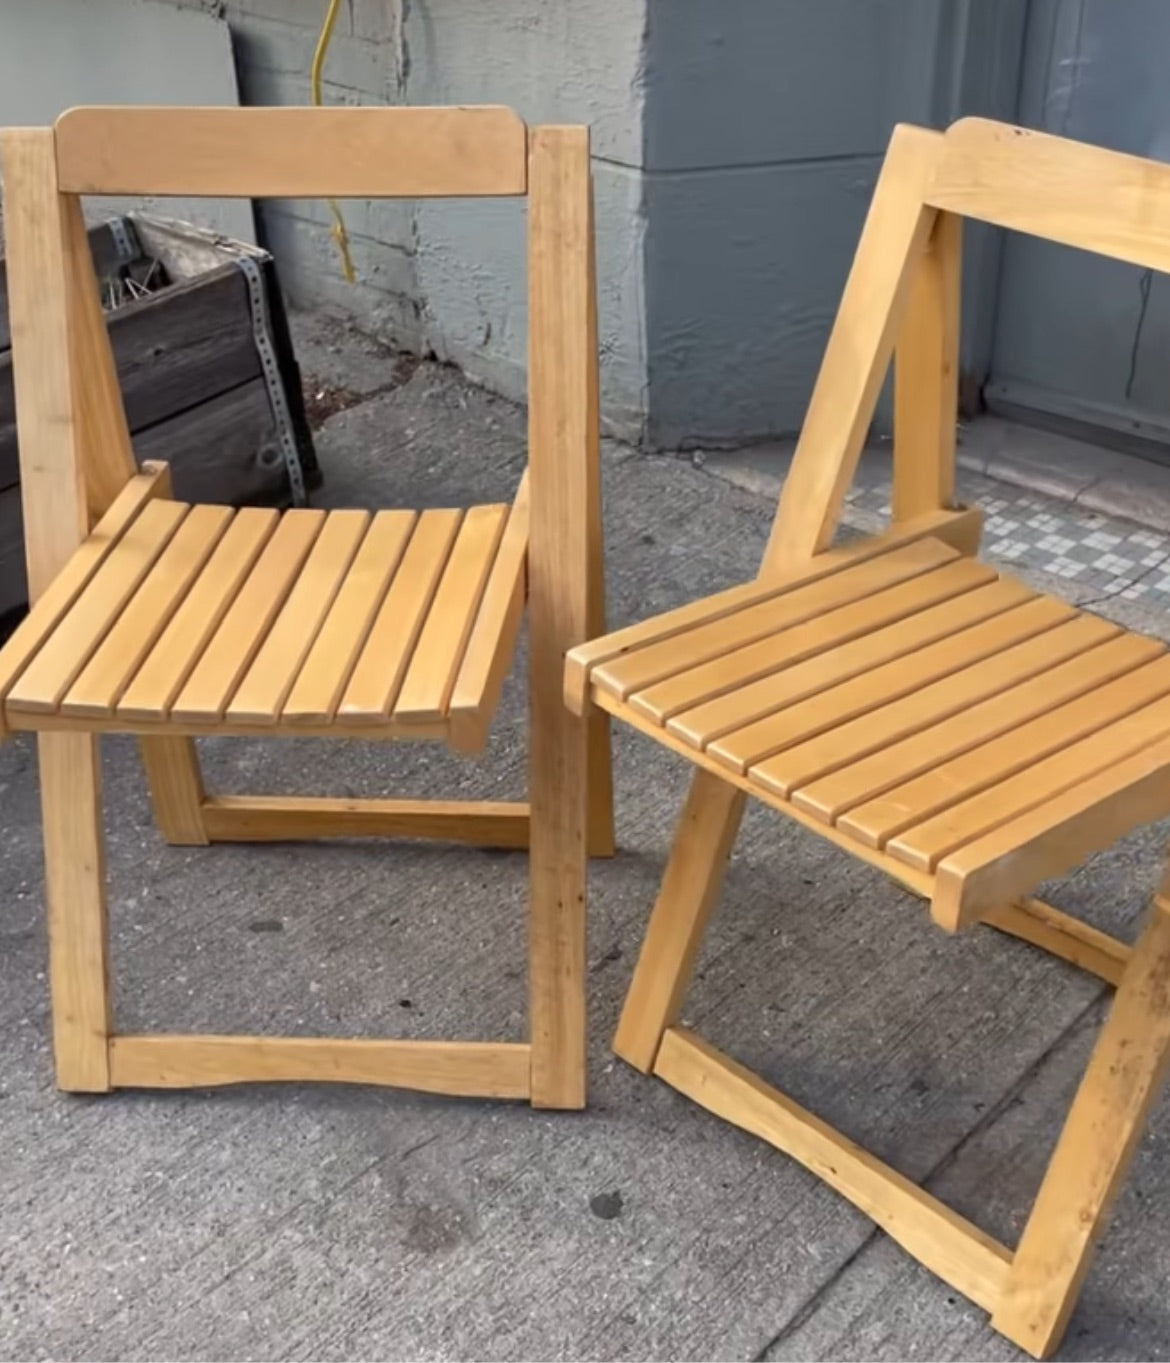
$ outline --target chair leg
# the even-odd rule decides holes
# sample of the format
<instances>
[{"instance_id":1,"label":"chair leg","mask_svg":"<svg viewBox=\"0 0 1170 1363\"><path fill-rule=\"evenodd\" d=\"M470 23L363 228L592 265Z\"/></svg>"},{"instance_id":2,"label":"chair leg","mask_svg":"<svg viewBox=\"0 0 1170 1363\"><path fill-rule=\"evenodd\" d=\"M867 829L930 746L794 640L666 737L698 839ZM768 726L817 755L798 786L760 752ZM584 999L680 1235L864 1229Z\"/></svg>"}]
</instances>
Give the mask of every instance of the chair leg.
<instances>
[{"instance_id":1,"label":"chair leg","mask_svg":"<svg viewBox=\"0 0 1170 1363\"><path fill-rule=\"evenodd\" d=\"M529 809L529 979L532 1106L550 1108L583 1108L586 1100L586 898L589 754L587 721L571 715L545 677L544 692L535 667L532 679L532 723L530 733ZM559 675L550 668L547 674L559 681Z\"/></svg>"},{"instance_id":2,"label":"chair leg","mask_svg":"<svg viewBox=\"0 0 1170 1363\"><path fill-rule=\"evenodd\" d=\"M1170 898L1169 875L1155 898L1151 918L1136 946L1058 1142L1012 1264L1003 1296L991 1325L1037 1357L1046 1357L1060 1342L1089 1266L1092 1251L1127 1171L1170 1060Z\"/></svg>"},{"instance_id":3,"label":"chair leg","mask_svg":"<svg viewBox=\"0 0 1170 1363\"><path fill-rule=\"evenodd\" d=\"M208 845L210 840L205 827L202 808L205 796L194 739L180 735L142 738L139 745L157 823L166 841L173 845Z\"/></svg>"},{"instance_id":4,"label":"chair leg","mask_svg":"<svg viewBox=\"0 0 1170 1363\"><path fill-rule=\"evenodd\" d=\"M54 1050L58 1086L67 1091L104 1092L111 1088L108 1053L111 1028L108 973L104 838L102 829L100 759L97 738L88 734L44 733L38 739L48 915Z\"/></svg>"},{"instance_id":5,"label":"chair leg","mask_svg":"<svg viewBox=\"0 0 1170 1363\"><path fill-rule=\"evenodd\" d=\"M746 800L745 794L710 772L696 770L614 1040L615 1053L640 1070L650 1073L665 1030L677 1021L709 917L720 891L724 872L739 827Z\"/></svg>"}]
</instances>

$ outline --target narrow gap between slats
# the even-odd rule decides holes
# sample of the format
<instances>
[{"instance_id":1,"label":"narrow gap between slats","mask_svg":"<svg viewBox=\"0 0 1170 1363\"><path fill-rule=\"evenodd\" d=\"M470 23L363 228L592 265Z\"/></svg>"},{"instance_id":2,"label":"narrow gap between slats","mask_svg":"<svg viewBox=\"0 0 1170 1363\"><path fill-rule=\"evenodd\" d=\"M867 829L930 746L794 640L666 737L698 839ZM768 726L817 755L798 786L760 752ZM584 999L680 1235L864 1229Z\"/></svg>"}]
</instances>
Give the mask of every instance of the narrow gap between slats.
<instances>
[{"instance_id":1,"label":"narrow gap between slats","mask_svg":"<svg viewBox=\"0 0 1170 1363\"><path fill-rule=\"evenodd\" d=\"M592 682L624 700L635 692L741 646L748 645L781 628L794 626L832 609L871 596L885 588L920 575L958 557L956 551L938 541L926 540L905 547L811 583L799 585L783 594L701 624L679 636L655 642L592 670Z\"/></svg>"},{"instance_id":2,"label":"narrow gap between slats","mask_svg":"<svg viewBox=\"0 0 1170 1363\"><path fill-rule=\"evenodd\" d=\"M682 711L696 708L765 677L775 676L801 662L833 651L852 641L900 621L908 621L925 610L958 598L996 579L994 570L969 559L940 567L858 600L853 600L792 626L783 626L752 643L735 648L710 661L686 669L629 697L631 706L661 723Z\"/></svg>"},{"instance_id":3,"label":"narrow gap between slats","mask_svg":"<svg viewBox=\"0 0 1170 1363\"><path fill-rule=\"evenodd\" d=\"M227 702L224 715L229 723L275 724L296 677L339 590L371 521L369 513L362 510L329 511L265 636Z\"/></svg>"},{"instance_id":4,"label":"narrow gap between slats","mask_svg":"<svg viewBox=\"0 0 1170 1363\"><path fill-rule=\"evenodd\" d=\"M1080 616L996 651L927 685L912 686L903 696L879 705L807 742L800 742L751 767L751 776L786 798L799 786L960 711L1044 671L1056 663L1078 655L1104 639L1121 632L1117 626L1090 616Z\"/></svg>"},{"instance_id":5,"label":"narrow gap between slats","mask_svg":"<svg viewBox=\"0 0 1170 1363\"><path fill-rule=\"evenodd\" d=\"M162 721L168 717L175 700L234 601L279 523L279 512L266 508L246 508L236 511L221 540L179 606L174 611L161 636L136 671L115 708L119 719L136 722Z\"/></svg>"},{"instance_id":6,"label":"narrow gap between slats","mask_svg":"<svg viewBox=\"0 0 1170 1363\"><path fill-rule=\"evenodd\" d=\"M184 722L200 724L219 724L229 699L267 637L326 521L326 512L297 508L284 514L180 692L171 713Z\"/></svg>"},{"instance_id":7,"label":"narrow gap between slats","mask_svg":"<svg viewBox=\"0 0 1170 1363\"><path fill-rule=\"evenodd\" d=\"M845 810L953 757L974 749L1083 694L1099 695L1099 689L1145 665L1165 650L1159 642L1132 635L1120 635L1083 652L960 712L807 785L795 788L792 799L804 809L828 821L836 821Z\"/></svg>"},{"instance_id":8,"label":"narrow gap between slats","mask_svg":"<svg viewBox=\"0 0 1170 1363\"><path fill-rule=\"evenodd\" d=\"M474 506L466 513L423 625L399 693L391 710L396 721L428 723L445 717L473 624L501 540L508 513L507 505Z\"/></svg>"},{"instance_id":9,"label":"narrow gap between slats","mask_svg":"<svg viewBox=\"0 0 1170 1363\"><path fill-rule=\"evenodd\" d=\"M725 696L679 713L667 722L669 731L694 747L705 748L722 737L811 697L830 694L833 689L981 622L989 620L1035 598L1035 594L1013 579L1001 579L857 638L802 663L780 669Z\"/></svg>"},{"instance_id":10,"label":"narrow gap between slats","mask_svg":"<svg viewBox=\"0 0 1170 1363\"><path fill-rule=\"evenodd\" d=\"M841 727L871 711L957 673L1016 644L1038 636L1069 620L1075 613L1071 608L1045 598L1034 598L947 637L903 655L796 704L786 706L707 745L707 750L714 759L741 772L781 751Z\"/></svg>"},{"instance_id":11,"label":"narrow gap between slats","mask_svg":"<svg viewBox=\"0 0 1170 1363\"><path fill-rule=\"evenodd\" d=\"M890 841L886 850L896 858L918 868L933 872L941 858L1022 816L1035 807L1134 755L1170 734L1170 704L1163 698L1032 764L1024 770L944 809L941 813L908 828Z\"/></svg>"},{"instance_id":12,"label":"narrow gap between slats","mask_svg":"<svg viewBox=\"0 0 1170 1363\"><path fill-rule=\"evenodd\" d=\"M128 528L114 551L108 556L8 694L9 708L44 713L54 712L67 691L101 643L186 516L188 504L159 500L151 501Z\"/></svg>"},{"instance_id":13,"label":"narrow gap between slats","mask_svg":"<svg viewBox=\"0 0 1170 1363\"><path fill-rule=\"evenodd\" d=\"M282 720L291 724L327 724L333 718L388 592L391 588L417 522L417 512L406 510L387 510L376 513L312 647L301 668L282 711Z\"/></svg>"},{"instance_id":14,"label":"narrow gap between slats","mask_svg":"<svg viewBox=\"0 0 1170 1363\"><path fill-rule=\"evenodd\" d=\"M949 757L911 779L902 781L846 811L838 821L842 831L874 848L883 848L890 838L1007 779L1114 722L1170 694L1170 659L1162 657L1107 685L1051 710L964 754Z\"/></svg>"},{"instance_id":15,"label":"narrow gap between slats","mask_svg":"<svg viewBox=\"0 0 1170 1363\"><path fill-rule=\"evenodd\" d=\"M460 509L424 510L416 524L397 571L378 612L336 711L336 723L358 726L387 719L394 704L464 516Z\"/></svg>"}]
</instances>

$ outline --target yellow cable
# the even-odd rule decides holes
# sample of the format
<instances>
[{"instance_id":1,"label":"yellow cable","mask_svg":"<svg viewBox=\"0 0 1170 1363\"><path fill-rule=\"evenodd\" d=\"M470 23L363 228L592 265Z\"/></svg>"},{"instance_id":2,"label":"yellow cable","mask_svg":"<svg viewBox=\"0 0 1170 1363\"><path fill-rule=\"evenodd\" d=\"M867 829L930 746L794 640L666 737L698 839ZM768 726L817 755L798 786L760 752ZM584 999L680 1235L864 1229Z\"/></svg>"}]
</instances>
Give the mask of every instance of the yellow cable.
<instances>
[{"instance_id":1,"label":"yellow cable","mask_svg":"<svg viewBox=\"0 0 1170 1363\"><path fill-rule=\"evenodd\" d=\"M318 107L322 106L322 71L342 0L330 0L325 19L320 33L311 68L311 88L313 105ZM350 254L348 234L343 216L336 200L328 199L328 204L333 220L332 235L341 257L343 271L346 281L351 284L355 283L356 275Z\"/></svg>"}]
</instances>

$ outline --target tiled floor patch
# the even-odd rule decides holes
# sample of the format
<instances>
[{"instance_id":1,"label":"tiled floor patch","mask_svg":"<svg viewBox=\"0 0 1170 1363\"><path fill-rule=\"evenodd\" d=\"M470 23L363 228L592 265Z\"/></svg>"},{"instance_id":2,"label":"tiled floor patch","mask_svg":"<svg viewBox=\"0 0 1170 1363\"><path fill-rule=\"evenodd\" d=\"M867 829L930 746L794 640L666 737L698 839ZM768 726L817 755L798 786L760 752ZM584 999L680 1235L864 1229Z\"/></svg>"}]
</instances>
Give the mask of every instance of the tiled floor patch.
<instances>
[{"instance_id":1,"label":"tiled floor patch","mask_svg":"<svg viewBox=\"0 0 1170 1363\"><path fill-rule=\"evenodd\" d=\"M965 471L960 476L959 498L968 504L981 506L985 513L983 552L987 559L1032 568L1073 581L1104 596L1118 596L1128 600L1147 598L1150 605L1170 605L1170 537L1136 524L1114 519L1023 489L1017 488ZM888 516L890 493L888 477L880 461L866 460L848 497L849 508L862 514Z\"/></svg>"}]
</instances>

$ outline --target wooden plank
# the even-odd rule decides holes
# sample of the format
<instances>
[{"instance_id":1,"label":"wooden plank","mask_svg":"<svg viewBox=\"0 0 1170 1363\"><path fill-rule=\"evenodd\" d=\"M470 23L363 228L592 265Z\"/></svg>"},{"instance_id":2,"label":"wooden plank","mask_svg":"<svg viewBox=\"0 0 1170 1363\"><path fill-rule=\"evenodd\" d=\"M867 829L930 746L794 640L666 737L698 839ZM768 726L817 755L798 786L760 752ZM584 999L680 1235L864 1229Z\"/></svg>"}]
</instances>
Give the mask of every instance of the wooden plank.
<instances>
[{"instance_id":1,"label":"wooden plank","mask_svg":"<svg viewBox=\"0 0 1170 1363\"><path fill-rule=\"evenodd\" d=\"M329 511L281 608L227 706L225 717L229 723L276 724L298 673L333 602L369 526L370 514L362 510Z\"/></svg>"},{"instance_id":2,"label":"wooden plank","mask_svg":"<svg viewBox=\"0 0 1170 1363\"><path fill-rule=\"evenodd\" d=\"M219 724L232 694L262 645L273 620L277 617L326 521L326 512L298 508L282 516L275 530L180 691L171 712L174 717L190 723Z\"/></svg>"},{"instance_id":3,"label":"wooden plank","mask_svg":"<svg viewBox=\"0 0 1170 1363\"><path fill-rule=\"evenodd\" d=\"M693 709L769 675L776 676L811 658L839 650L845 644L897 622L906 621L938 603L955 599L996 579L994 568L963 558L894 586L828 611L791 628L784 629L681 672L628 697L633 707L662 723L681 711ZM687 636L678 642L685 649Z\"/></svg>"},{"instance_id":4,"label":"wooden plank","mask_svg":"<svg viewBox=\"0 0 1170 1363\"><path fill-rule=\"evenodd\" d=\"M999 821L992 831L964 842L938 862L931 914L942 927L954 932L976 919L982 911L1029 893L1040 883L1075 868L1134 829L1170 813L1170 707L1159 705L1163 720L1156 728L1161 737L1152 737L1136 751L1119 747L1109 765L1082 777L1042 803L1035 802L1018 816Z\"/></svg>"},{"instance_id":5,"label":"wooden plank","mask_svg":"<svg viewBox=\"0 0 1170 1363\"><path fill-rule=\"evenodd\" d=\"M1132 956L1132 950L1129 945L1033 897L998 906L983 913L980 921L1002 932L1022 939L1114 985L1118 985Z\"/></svg>"},{"instance_id":6,"label":"wooden plank","mask_svg":"<svg viewBox=\"0 0 1170 1363\"><path fill-rule=\"evenodd\" d=\"M384 718L390 713L461 523L463 512L452 509L422 511L395 576L382 603L336 711L336 722L343 725L368 724Z\"/></svg>"},{"instance_id":7,"label":"wooden plank","mask_svg":"<svg viewBox=\"0 0 1170 1363\"><path fill-rule=\"evenodd\" d=\"M529 795L532 817L529 864L529 1001L532 1102L537 1107L580 1108L586 1098L586 845L589 817L589 724L565 708L561 695L565 655L587 639L597 570L592 560L599 528L591 522L599 506L599 415L592 256L592 193L588 129L544 126L531 131L528 221L529 303L529 406L528 439L530 488L529 577Z\"/></svg>"},{"instance_id":8,"label":"wooden plank","mask_svg":"<svg viewBox=\"0 0 1170 1363\"><path fill-rule=\"evenodd\" d=\"M401 723L432 722L445 718L458 673L510 510L506 505L472 506L465 514L393 706L393 715Z\"/></svg>"},{"instance_id":9,"label":"wooden plank","mask_svg":"<svg viewBox=\"0 0 1170 1363\"><path fill-rule=\"evenodd\" d=\"M46 731L130 734L146 739L162 736L186 735L195 738L207 737L210 733L227 731L209 728L208 721L200 717L184 719L171 716L165 719L156 716L149 719L123 718L117 713L112 717L76 717L57 713L43 714L13 711L10 717L12 730L34 732ZM400 739L414 741L447 741L449 735L446 721L432 724L397 724L390 718L381 716L364 725L346 726L344 737L377 740ZM275 732L270 724L241 723L232 725L230 732L233 737L273 738ZM334 724L297 726L296 737L320 737L337 739L338 731Z\"/></svg>"},{"instance_id":10,"label":"wooden plank","mask_svg":"<svg viewBox=\"0 0 1170 1363\"><path fill-rule=\"evenodd\" d=\"M527 470L518 488L451 695L449 710L453 744L465 750L476 750L486 741L488 724L497 707L504 680L512 664L523 615L526 591L526 570L529 530L529 499Z\"/></svg>"},{"instance_id":11,"label":"wooden plank","mask_svg":"<svg viewBox=\"0 0 1170 1363\"><path fill-rule=\"evenodd\" d=\"M776 673L747 684L733 692L675 715L667 723L672 732L694 747L704 747L736 729L740 729L786 707L824 693L841 684L1004 612L1033 598L1035 594L1018 581L1005 578L963 594ZM958 564L944 571L958 571Z\"/></svg>"},{"instance_id":12,"label":"wooden plank","mask_svg":"<svg viewBox=\"0 0 1170 1363\"><path fill-rule=\"evenodd\" d=\"M665 729L656 725L607 693L599 691L597 704L629 725L698 767L712 773L780 812L853 856L878 868L920 897L929 900L933 892L934 881L932 877L881 853L868 848L809 815L789 802L754 784L746 774L734 772L703 753L697 752Z\"/></svg>"},{"instance_id":13,"label":"wooden plank","mask_svg":"<svg viewBox=\"0 0 1170 1363\"><path fill-rule=\"evenodd\" d=\"M570 651L565 664L564 703L575 713L584 713L593 668L652 642L665 640L694 627L763 601L802 583L813 582L848 567L873 559L896 548L932 537L953 543L953 538L967 539L969 527L982 525L978 512L938 511L894 527L885 532L827 550L802 563L745 584L741 584L591 640Z\"/></svg>"},{"instance_id":14,"label":"wooden plank","mask_svg":"<svg viewBox=\"0 0 1170 1363\"><path fill-rule=\"evenodd\" d=\"M1092 1253L1127 1173L1166 1075L1170 1044L1170 912L1159 897L1134 952L1063 1129L992 1316L992 1325L1034 1355L1046 1357L1060 1342L1091 1262Z\"/></svg>"},{"instance_id":15,"label":"wooden plank","mask_svg":"<svg viewBox=\"0 0 1170 1363\"><path fill-rule=\"evenodd\" d=\"M954 501L956 431L958 415L959 346L962 257L962 219L954 214L940 212L915 274L907 309L897 340L894 365L895 397L892 511L895 522L938 508L950 506Z\"/></svg>"},{"instance_id":16,"label":"wooden plank","mask_svg":"<svg viewBox=\"0 0 1170 1363\"><path fill-rule=\"evenodd\" d=\"M64 698L60 709L72 715L112 715L115 705L211 555L233 516L227 507L199 506L192 508L114 624L109 629Z\"/></svg>"},{"instance_id":17,"label":"wooden plank","mask_svg":"<svg viewBox=\"0 0 1170 1363\"><path fill-rule=\"evenodd\" d=\"M210 840L220 842L262 842L333 838L388 837L439 840L493 848L525 848L528 844L529 805L522 802L427 801L259 796L214 796L203 801L203 823Z\"/></svg>"},{"instance_id":18,"label":"wooden plank","mask_svg":"<svg viewBox=\"0 0 1170 1363\"><path fill-rule=\"evenodd\" d=\"M1170 169L1163 163L981 118L963 118L949 127L925 196L935 207L1163 272L1170 270L1170 241L1160 226L1170 215Z\"/></svg>"},{"instance_id":19,"label":"wooden plank","mask_svg":"<svg viewBox=\"0 0 1170 1363\"><path fill-rule=\"evenodd\" d=\"M121 721L147 721L161 719L169 714L173 703L280 521L277 511L263 508L246 508L236 514L208 563L117 704L117 715Z\"/></svg>"},{"instance_id":20,"label":"wooden plank","mask_svg":"<svg viewBox=\"0 0 1170 1363\"><path fill-rule=\"evenodd\" d=\"M985 1310L994 1310L1000 1300L1012 1258L1007 1248L854 1142L691 1032L677 1027L667 1030L653 1072L708 1111L757 1136L794 1159L861 1210L916 1259Z\"/></svg>"},{"instance_id":21,"label":"wooden plank","mask_svg":"<svg viewBox=\"0 0 1170 1363\"><path fill-rule=\"evenodd\" d=\"M10 324L17 363L14 376L20 423L22 502L30 600L36 603L91 529L73 403L71 324L68 291L71 279L65 254L66 228L56 182L53 133L47 129L9 129L0 134L0 150L5 188L4 227L8 271Z\"/></svg>"},{"instance_id":22,"label":"wooden plank","mask_svg":"<svg viewBox=\"0 0 1170 1363\"><path fill-rule=\"evenodd\" d=\"M42 734L38 739L50 957L49 970L52 1001L54 1054L58 1087L69 1092L107 1092L111 1084L107 1049L111 1025L105 873L105 847L102 827L100 759L97 740L91 735Z\"/></svg>"},{"instance_id":23,"label":"wooden plank","mask_svg":"<svg viewBox=\"0 0 1170 1363\"><path fill-rule=\"evenodd\" d=\"M130 430L139 432L263 375L254 340L245 277L234 261L226 261L213 270L171 283L164 291L121 306L108 315L108 327Z\"/></svg>"},{"instance_id":24,"label":"wooden plank","mask_svg":"<svg viewBox=\"0 0 1170 1363\"><path fill-rule=\"evenodd\" d=\"M194 743L188 736L160 735L140 741L139 747L149 786L153 811L161 832L169 844L180 846L206 846L210 841L204 825L202 806L206 798Z\"/></svg>"},{"instance_id":25,"label":"wooden plank","mask_svg":"<svg viewBox=\"0 0 1170 1363\"><path fill-rule=\"evenodd\" d=\"M114 269L123 262L108 221L89 228L88 243L95 272L100 277ZM7 263L0 251L0 360L9 348L11 340L8 321L8 296ZM124 219L120 219L132 238L136 237L132 226ZM135 259L141 259L140 249L135 241L137 253Z\"/></svg>"},{"instance_id":26,"label":"wooden plank","mask_svg":"<svg viewBox=\"0 0 1170 1363\"><path fill-rule=\"evenodd\" d=\"M742 772L778 750L809 740L909 694L919 688L954 675L969 666L1057 626L1075 615L1074 609L1047 598L1035 598L857 676L709 742L705 750L726 768Z\"/></svg>"},{"instance_id":27,"label":"wooden plank","mask_svg":"<svg viewBox=\"0 0 1170 1363\"><path fill-rule=\"evenodd\" d=\"M1067 659L1076 657L1120 632L1117 626L1095 617L1081 616L932 683L887 704L879 704L851 722L781 752L750 768L754 779L788 798L802 785L813 780L992 697L1000 696L1015 684L1051 670Z\"/></svg>"},{"instance_id":28,"label":"wooden plank","mask_svg":"<svg viewBox=\"0 0 1170 1363\"><path fill-rule=\"evenodd\" d=\"M1164 644L1132 634L1114 638L1001 693L795 791L792 797L803 809L835 823L845 811L954 757L999 737L1073 699L1091 692L1100 705L1100 689L1166 653Z\"/></svg>"},{"instance_id":29,"label":"wooden plank","mask_svg":"<svg viewBox=\"0 0 1170 1363\"><path fill-rule=\"evenodd\" d=\"M281 197L340 198L519 195L526 193L526 128L511 109L486 106L481 108L221 108L97 107L69 109L55 123L57 163L62 190L77 193L203 197Z\"/></svg>"},{"instance_id":30,"label":"wooden plank","mask_svg":"<svg viewBox=\"0 0 1170 1363\"><path fill-rule=\"evenodd\" d=\"M60 201L69 281L68 302L70 321L71 366L74 377L74 414L77 428L78 452L86 488L90 524L96 522L108 509L136 469L116 371L107 333L79 198L63 195Z\"/></svg>"},{"instance_id":31,"label":"wooden plank","mask_svg":"<svg viewBox=\"0 0 1170 1363\"><path fill-rule=\"evenodd\" d=\"M420 1040L383 1040L162 1034L116 1036L110 1044L110 1074L114 1087L171 1088L202 1087L251 1082L328 1082L385 1085L424 1092L497 1099L525 1099L529 1090L529 1046L518 1043L458 1042Z\"/></svg>"},{"instance_id":32,"label":"wooden plank","mask_svg":"<svg viewBox=\"0 0 1170 1363\"><path fill-rule=\"evenodd\" d=\"M8 695L8 709L42 713L56 711L65 694L104 639L189 512L186 504L163 500L151 500L125 531L116 549L96 571L71 608L11 688Z\"/></svg>"},{"instance_id":33,"label":"wooden plank","mask_svg":"<svg viewBox=\"0 0 1170 1363\"><path fill-rule=\"evenodd\" d=\"M935 212L924 203L924 193L944 140L939 133L899 124L893 133L808 408L793 463L785 483L764 559L765 567L776 570L811 557L831 542L845 497L853 478L910 293L914 273L934 224Z\"/></svg>"},{"instance_id":34,"label":"wooden plank","mask_svg":"<svg viewBox=\"0 0 1170 1363\"><path fill-rule=\"evenodd\" d=\"M192 502L219 503L286 503L288 499L288 475L280 455L267 388L259 376L204 403L134 434L133 447L139 460L165 457L171 466L177 496Z\"/></svg>"},{"instance_id":35,"label":"wooden plank","mask_svg":"<svg viewBox=\"0 0 1170 1363\"><path fill-rule=\"evenodd\" d=\"M694 775L675 834L670 855L623 1008L614 1041L614 1052L644 1073L651 1073L665 1030L678 1022L706 927L718 897L746 801L745 793L709 772L700 770Z\"/></svg>"},{"instance_id":36,"label":"wooden plank","mask_svg":"<svg viewBox=\"0 0 1170 1363\"><path fill-rule=\"evenodd\" d=\"M838 607L861 600L894 585L924 574L958 557L954 550L934 539L917 542L813 583L798 585L787 592L696 627L682 635L655 642L611 662L594 667L591 682L624 700L654 683L819 616Z\"/></svg>"},{"instance_id":37,"label":"wooden plank","mask_svg":"<svg viewBox=\"0 0 1170 1363\"><path fill-rule=\"evenodd\" d=\"M912 826L888 841L887 850L898 859L925 871L933 870L949 853L1027 815L1029 810L1057 797L1107 770L1113 764L1159 742L1170 730L1170 704L1162 698L1096 730L1075 743L1065 744L1046 759L1032 763L1013 776L995 782L974 795L958 799L936 815Z\"/></svg>"},{"instance_id":38,"label":"wooden plank","mask_svg":"<svg viewBox=\"0 0 1170 1363\"><path fill-rule=\"evenodd\" d=\"M903 784L897 785L847 811L839 820L840 828L872 847L884 847L889 840L914 824L921 823L963 798L968 798L1050 756L1054 752L1170 693L1170 660L1159 659L1094 692L1061 706L965 754L940 762Z\"/></svg>"},{"instance_id":39,"label":"wooden plank","mask_svg":"<svg viewBox=\"0 0 1170 1363\"><path fill-rule=\"evenodd\" d=\"M284 704L281 717L285 723L328 723L332 718L414 528L418 513L405 510L385 510L376 514Z\"/></svg>"},{"instance_id":40,"label":"wooden plank","mask_svg":"<svg viewBox=\"0 0 1170 1363\"><path fill-rule=\"evenodd\" d=\"M33 609L0 650L0 700L4 700L12 684L73 605L87 584L147 501L158 495L160 486L167 481L166 466L155 464L148 467L131 479L106 514L46 587ZM3 716L0 711L0 738L4 732Z\"/></svg>"},{"instance_id":41,"label":"wooden plank","mask_svg":"<svg viewBox=\"0 0 1170 1363\"><path fill-rule=\"evenodd\" d=\"M209 274L175 283L162 292L122 306L103 316L113 349L125 418L131 431L140 431L194 407L261 375L259 358L254 343L244 277L236 265L228 262ZM0 489L19 484L19 474L11 354L0 349Z\"/></svg>"}]
</instances>

